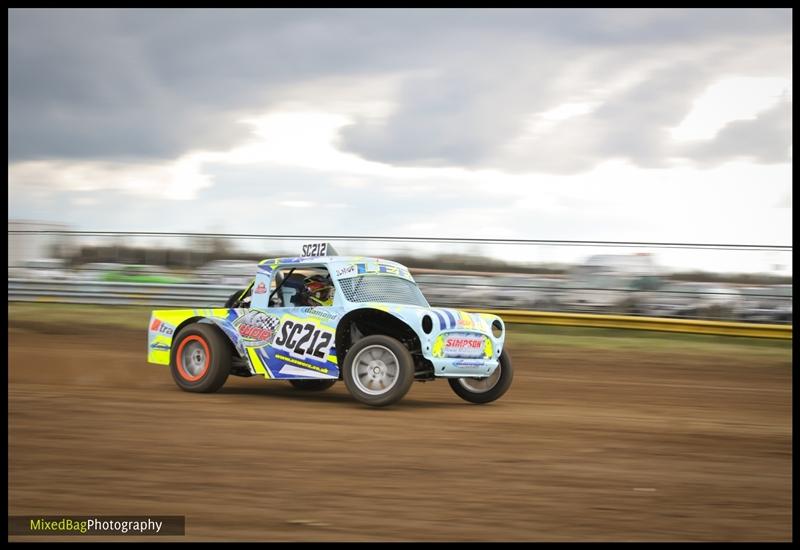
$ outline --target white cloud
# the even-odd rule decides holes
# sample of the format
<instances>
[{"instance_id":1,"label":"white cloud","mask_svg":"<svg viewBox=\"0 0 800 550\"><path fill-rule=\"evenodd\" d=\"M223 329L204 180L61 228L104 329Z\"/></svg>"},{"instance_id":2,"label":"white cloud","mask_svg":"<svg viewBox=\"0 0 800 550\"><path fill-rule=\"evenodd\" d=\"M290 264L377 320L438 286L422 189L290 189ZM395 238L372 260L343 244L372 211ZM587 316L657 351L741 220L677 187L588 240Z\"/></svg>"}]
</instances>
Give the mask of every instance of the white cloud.
<instances>
[{"instance_id":1,"label":"white cloud","mask_svg":"<svg viewBox=\"0 0 800 550\"><path fill-rule=\"evenodd\" d=\"M280 201L278 204L281 206L292 208L310 208L318 206L315 202L308 201L288 200L286 201Z\"/></svg>"},{"instance_id":2,"label":"white cloud","mask_svg":"<svg viewBox=\"0 0 800 550\"><path fill-rule=\"evenodd\" d=\"M541 113L537 116L545 120L554 121L558 121L589 113L600 104L598 102L573 102L561 104L557 107Z\"/></svg>"},{"instance_id":3,"label":"white cloud","mask_svg":"<svg viewBox=\"0 0 800 550\"><path fill-rule=\"evenodd\" d=\"M791 81L786 78L744 77L723 78L707 88L705 92L694 101L691 112L675 127L670 130L672 137L679 141L696 140L707 140L712 138L728 123L737 120L753 120L757 115L773 106L786 94L791 98Z\"/></svg>"},{"instance_id":4,"label":"white cloud","mask_svg":"<svg viewBox=\"0 0 800 550\"><path fill-rule=\"evenodd\" d=\"M48 189L82 193L90 193L106 190L117 190L133 196L142 196L164 198L175 200L193 200L199 191L212 185L212 178L202 172L203 156L190 153L172 162L142 164L87 161L50 160L44 161L29 161L11 164L8 169L9 183L18 189L29 188L44 191Z\"/></svg>"}]
</instances>

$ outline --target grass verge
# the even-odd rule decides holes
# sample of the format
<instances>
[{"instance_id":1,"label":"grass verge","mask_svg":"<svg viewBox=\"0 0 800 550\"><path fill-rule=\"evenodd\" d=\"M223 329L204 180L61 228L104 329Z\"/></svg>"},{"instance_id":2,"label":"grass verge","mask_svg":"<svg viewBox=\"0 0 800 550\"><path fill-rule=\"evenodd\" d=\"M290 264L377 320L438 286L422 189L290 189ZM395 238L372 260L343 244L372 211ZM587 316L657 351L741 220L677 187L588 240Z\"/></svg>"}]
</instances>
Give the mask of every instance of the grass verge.
<instances>
[{"instance_id":1,"label":"grass verge","mask_svg":"<svg viewBox=\"0 0 800 550\"><path fill-rule=\"evenodd\" d=\"M765 353L791 356L792 340L783 340L659 332L636 330L509 324L507 328L509 343L513 346L539 346L591 348L613 350L682 350L694 352L719 353ZM8 308L9 323L12 327L15 321L44 326L49 324L70 323L103 327L118 327L146 331L152 307L79 305L69 304L9 303Z\"/></svg>"}]
</instances>

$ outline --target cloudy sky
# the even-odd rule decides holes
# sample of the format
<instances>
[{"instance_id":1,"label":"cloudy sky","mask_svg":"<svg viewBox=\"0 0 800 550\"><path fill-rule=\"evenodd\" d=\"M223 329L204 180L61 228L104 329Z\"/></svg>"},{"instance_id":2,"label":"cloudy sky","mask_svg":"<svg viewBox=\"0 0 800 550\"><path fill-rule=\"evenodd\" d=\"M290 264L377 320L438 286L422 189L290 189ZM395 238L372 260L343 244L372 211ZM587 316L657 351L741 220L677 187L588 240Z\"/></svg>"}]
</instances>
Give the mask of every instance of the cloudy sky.
<instances>
[{"instance_id":1,"label":"cloudy sky","mask_svg":"<svg viewBox=\"0 0 800 550\"><path fill-rule=\"evenodd\" d=\"M232 233L376 235L764 244L791 245L791 34L791 11L784 9L637 10L9 10L9 218L55 221L86 230L205 231Z\"/></svg>"}]
</instances>

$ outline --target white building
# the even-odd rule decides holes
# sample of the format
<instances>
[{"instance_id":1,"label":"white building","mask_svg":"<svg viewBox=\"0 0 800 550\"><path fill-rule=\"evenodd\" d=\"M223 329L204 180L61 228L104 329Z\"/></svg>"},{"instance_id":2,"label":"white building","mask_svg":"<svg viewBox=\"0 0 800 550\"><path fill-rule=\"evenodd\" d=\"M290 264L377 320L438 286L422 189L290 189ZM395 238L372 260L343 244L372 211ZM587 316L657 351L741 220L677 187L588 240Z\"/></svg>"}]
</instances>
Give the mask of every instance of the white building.
<instances>
[{"instance_id":1,"label":"white building","mask_svg":"<svg viewBox=\"0 0 800 550\"><path fill-rule=\"evenodd\" d=\"M12 270L20 267L31 261L57 257L65 257L72 254L75 248L75 242L74 237L59 232L70 230L68 225L59 223L43 222L24 220L8 220L8 258L9 276L13 274Z\"/></svg>"}]
</instances>

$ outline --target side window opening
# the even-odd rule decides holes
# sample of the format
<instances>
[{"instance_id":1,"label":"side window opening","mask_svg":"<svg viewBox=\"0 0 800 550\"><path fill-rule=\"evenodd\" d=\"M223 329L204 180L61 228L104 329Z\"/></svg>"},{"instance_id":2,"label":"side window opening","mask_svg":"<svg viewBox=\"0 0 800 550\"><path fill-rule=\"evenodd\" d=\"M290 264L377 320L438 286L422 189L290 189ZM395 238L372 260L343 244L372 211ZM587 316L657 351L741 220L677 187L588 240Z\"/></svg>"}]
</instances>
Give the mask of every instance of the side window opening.
<instances>
[{"instance_id":1,"label":"side window opening","mask_svg":"<svg viewBox=\"0 0 800 550\"><path fill-rule=\"evenodd\" d=\"M242 290L238 290L229 296L224 305L227 308L249 308L251 302L254 280L251 280L247 287Z\"/></svg>"},{"instance_id":2,"label":"side window opening","mask_svg":"<svg viewBox=\"0 0 800 550\"><path fill-rule=\"evenodd\" d=\"M307 268L299 269L286 267L277 270L271 282L270 289L270 307L277 307L281 308L311 306L332 305L335 290L331 281L328 270L322 267L316 268Z\"/></svg>"}]
</instances>

